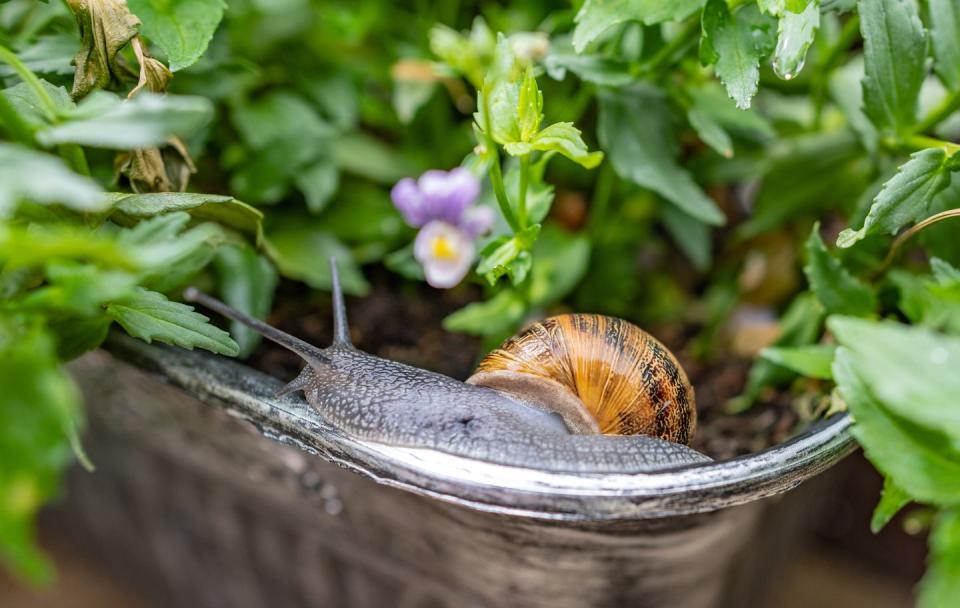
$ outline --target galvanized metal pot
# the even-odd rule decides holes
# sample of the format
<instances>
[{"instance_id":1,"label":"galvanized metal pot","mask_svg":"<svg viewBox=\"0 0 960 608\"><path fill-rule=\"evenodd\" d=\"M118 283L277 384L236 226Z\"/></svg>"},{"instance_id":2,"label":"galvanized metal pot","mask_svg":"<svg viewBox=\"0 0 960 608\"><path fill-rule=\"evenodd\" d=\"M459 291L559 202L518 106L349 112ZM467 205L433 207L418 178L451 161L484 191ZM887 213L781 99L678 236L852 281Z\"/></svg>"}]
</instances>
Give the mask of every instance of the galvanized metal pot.
<instances>
[{"instance_id":1,"label":"galvanized metal pot","mask_svg":"<svg viewBox=\"0 0 960 608\"><path fill-rule=\"evenodd\" d=\"M699 607L752 605L776 555L770 544L791 524L783 509L763 498L781 494L830 467L853 450L847 415L834 416L787 443L747 457L655 474L627 475L572 475L488 464L430 451L355 441L326 422L298 396L275 399L280 381L231 361L196 352L147 345L117 336L108 349L87 355L72 366L91 412L89 444L98 472L74 474L66 510L70 530L86 530L84 540L118 572L161 597L164 605L253 607L318 606L662 606Z\"/></svg>"}]
</instances>

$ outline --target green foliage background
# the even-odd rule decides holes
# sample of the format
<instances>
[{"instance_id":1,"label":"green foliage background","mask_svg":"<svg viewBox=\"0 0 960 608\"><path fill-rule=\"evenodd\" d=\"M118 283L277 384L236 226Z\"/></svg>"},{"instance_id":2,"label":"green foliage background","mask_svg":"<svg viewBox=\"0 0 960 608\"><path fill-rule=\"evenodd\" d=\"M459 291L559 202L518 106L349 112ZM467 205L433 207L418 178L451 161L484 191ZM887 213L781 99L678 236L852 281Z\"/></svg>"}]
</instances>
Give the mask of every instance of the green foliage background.
<instances>
[{"instance_id":1,"label":"green foliage background","mask_svg":"<svg viewBox=\"0 0 960 608\"><path fill-rule=\"evenodd\" d=\"M423 279L410 247L413 234L390 203L389 189L399 178L462 164L486 178L480 203L496 209L500 219L481 249L472 281L483 285L484 297L444 319L447 330L478 334L492 346L530 318L562 306L612 314L647 325L670 324L695 328L694 349L706 362L730 356L724 329L745 306L778 311L780 337L757 358L743 393L729 409L746 409L774 385L854 414L854 434L888 482L873 523L878 529L908 502L919 501L933 512L931 567L918 596L923 606L948 606L960 593L960 249L954 217L959 215L960 8L954 0L623 0L476 2L121 0L49 2L13 0L0 5L0 339L0 554L22 576L42 581L51 571L31 542L34 512L56 492L83 419L79 396L60 364L102 343L113 321L134 336L231 355L252 353L258 337L235 326L228 335L176 298L188 280L219 292L230 304L261 317L269 313L278 276L329 289L328 257L338 257L348 293L368 294L364 265L381 264L414 282Z\"/></svg>"}]
</instances>

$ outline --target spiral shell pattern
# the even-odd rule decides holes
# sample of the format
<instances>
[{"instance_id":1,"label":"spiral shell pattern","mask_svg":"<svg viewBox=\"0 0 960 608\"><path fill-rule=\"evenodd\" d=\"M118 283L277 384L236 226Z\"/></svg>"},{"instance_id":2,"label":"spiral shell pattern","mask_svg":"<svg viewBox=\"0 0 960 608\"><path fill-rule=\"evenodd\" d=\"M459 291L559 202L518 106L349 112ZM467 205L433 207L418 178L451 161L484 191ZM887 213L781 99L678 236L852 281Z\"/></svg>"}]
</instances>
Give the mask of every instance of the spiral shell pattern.
<instances>
[{"instance_id":1,"label":"spiral shell pattern","mask_svg":"<svg viewBox=\"0 0 960 608\"><path fill-rule=\"evenodd\" d=\"M695 432L697 415L693 388L678 361L666 347L639 327L618 318L588 314L566 314L545 319L510 339L483 359L476 372L507 370L550 379L561 384L581 400L597 423L602 434L625 435L645 434L687 445Z\"/></svg>"}]
</instances>

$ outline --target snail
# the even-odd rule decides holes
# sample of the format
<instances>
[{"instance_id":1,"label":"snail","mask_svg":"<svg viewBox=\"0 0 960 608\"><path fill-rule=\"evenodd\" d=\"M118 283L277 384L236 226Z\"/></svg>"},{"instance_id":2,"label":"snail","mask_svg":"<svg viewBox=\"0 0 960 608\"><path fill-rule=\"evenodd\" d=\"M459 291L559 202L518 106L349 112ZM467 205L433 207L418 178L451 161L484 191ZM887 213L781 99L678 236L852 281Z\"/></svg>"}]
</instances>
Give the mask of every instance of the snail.
<instances>
[{"instance_id":1,"label":"snail","mask_svg":"<svg viewBox=\"0 0 960 608\"><path fill-rule=\"evenodd\" d=\"M308 403L334 426L355 438L405 447L426 448L492 463L568 473L637 473L663 470L711 461L708 457L684 445L691 439L696 423L693 389L679 364L664 346L638 328L622 320L596 315L568 315L549 318L527 329L487 356L467 382L365 353L351 344L345 305L335 262L331 259L334 321L333 343L327 348L316 347L232 308L192 287L184 291L184 298L246 325L301 357L307 363L299 375L280 390L279 396L302 391Z\"/></svg>"}]
</instances>

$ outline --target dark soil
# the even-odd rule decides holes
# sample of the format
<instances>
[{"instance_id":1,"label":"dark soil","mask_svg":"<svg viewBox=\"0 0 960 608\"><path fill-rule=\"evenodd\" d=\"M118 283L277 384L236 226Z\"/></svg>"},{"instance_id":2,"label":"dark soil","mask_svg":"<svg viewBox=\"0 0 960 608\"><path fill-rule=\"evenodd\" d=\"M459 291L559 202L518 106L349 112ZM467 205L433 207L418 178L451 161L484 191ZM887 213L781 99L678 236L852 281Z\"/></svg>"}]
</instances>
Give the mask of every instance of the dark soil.
<instances>
[{"instance_id":1,"label":"dark soil","mask_svg":"<svg viewBox=\"0 0 960 608\"><path fill-rule=\"evenodd\" d=\"M376 270L370 273L372 292L363 298L347 298L352 340L356 346L375 355L432 370L460 379L467 378L483 353L479 338L444 331L440 323L444 317L481 296L477 287L467 286L448 291L435 290L423 285L412 285L385 271ZM734 358L709 365L696 361L685 350L690 334L681 328L649 328L653 334L677 354L695 387L699 416L698 428L692 447L716 459L724 459L759 451L784 441L797 430L799 419L791 405L793 399L788 393L775 393L742 414L733 415L725 410L726 401L741 394L750 365L749 361ZM328 295L313 292L299 283L284 282L278 292L269 323L318 346L329 344L332 332L331 307ZM303 365L299 357L265 340L249 361L253 366L282 379L293 378Z\"/></svg>"}]
</instances>

